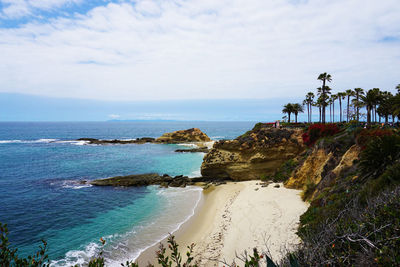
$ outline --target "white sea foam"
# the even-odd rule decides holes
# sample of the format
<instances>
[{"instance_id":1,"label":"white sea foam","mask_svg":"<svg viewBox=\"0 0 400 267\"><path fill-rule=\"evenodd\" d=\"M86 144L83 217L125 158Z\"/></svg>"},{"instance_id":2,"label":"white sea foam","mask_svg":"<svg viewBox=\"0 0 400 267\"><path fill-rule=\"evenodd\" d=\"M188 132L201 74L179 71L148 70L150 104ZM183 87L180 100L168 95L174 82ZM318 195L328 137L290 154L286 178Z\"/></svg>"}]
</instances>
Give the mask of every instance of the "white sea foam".
<instances>
[{"instance_id":1,"label":"white sea foam","mask_svg":"<svg viewBox=\"0 0 400 267\"><path fill-rule=\"evenodd\" d=\"M49 143L57 141L57 139L38 139L36 140L0 140L0 144L15 143Z\"/></svg>"},{"instance_id":2,"label":"white sea foam","mask_svg":"<svg viewBox=\"0 0 400 267\"><path fill-rule=\"evenodd\" d=\"M90 261L90 259L98 254L100 250L100 245L99 245L95 243L89 243L85 248L85 250L74 250L67 252L65 258L61 260L55 261L51 261L50 266L76 266L74 265L82 266L88 262Z\"/></svg>"},{"instance_id":3,"label":"white sea foam","mask_svg":"<svg viewBox=\"0 0 400 267\"><path fill-rule=\"evenodd\" d=\"M105 237L106 243L104 250L104 255L107 266L119 266L128 260L136 260L143 251L157 244L168 236L169 233L173 234L175 232L194 215L196 208L200 202L202 194L201 193L202 189L198 187L175 188L159 189L153 185L150 190L157 190L156 195L160 197L160 201L165 205L158 213L153 215L152 218L142 222L141 225L136 226L130 231L124 234L116 234ZM50 266L72 266L76 264L83 266L93 257L99 254L101 248L98 244L90 243L82 250L74 250L67 253L64 259L52 262Z\"/></svg>"},{"instance_id":4,"label":"white sea foam","mask_svg":"<svg viewBox=\"0 0 400 267\"><path fill-rule=\"evenodd\" d=\"M188 147L197 148L198 146L198 145L194 143L180 143L176 145L181 146Z\"/></svg>"},{"instance_id":5,"label":"white sea foam","mask_svg":"<svg viewBox=\"0 0 400 267\"><path fill-rule=\"evenodd\" d=\"M78 181L74 180L66 180L62 182L62 186L63 188L72 189L80 189L89 187L93 187L92 186L91 184L83 184Z\"/></svg>"},{"instance_id":6,"label":"white sea foam","mask_svg":"<svg viewBox=\"0 0 400 267\"><path fill-rule=\"evenodd\" d=\"M80 146L89 144L90 143L89 141L79 140L60 140L62 141L57 141L54 143L63 143L67 144L76 145Z\"/></svg>"}]
</instances>

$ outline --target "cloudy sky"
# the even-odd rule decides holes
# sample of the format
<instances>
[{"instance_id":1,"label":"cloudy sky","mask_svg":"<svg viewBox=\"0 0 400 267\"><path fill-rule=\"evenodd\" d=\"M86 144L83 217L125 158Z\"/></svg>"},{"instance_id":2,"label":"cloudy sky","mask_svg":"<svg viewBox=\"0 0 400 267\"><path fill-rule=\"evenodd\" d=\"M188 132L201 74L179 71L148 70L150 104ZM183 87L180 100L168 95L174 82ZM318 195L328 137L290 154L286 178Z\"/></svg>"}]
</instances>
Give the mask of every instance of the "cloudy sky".
<instances>
[{"instance_id":1,"label":"cloudy sky","mask_svg":"<svg viewBox=\"0 0 400 267\"><path fill-rule=\"evenodd\" d=\"M337 91L356 87L369 88L378 87L385 90L393 90L400 81L400 0L179 0L90 0L0 0L0 93L15 93L48 97L92 99L102 101L130 101L208 99L270 99L290 97L299 98L320 85L316 78L320 72L329 72L333 77L332 88Z\"/></svg>"}]
</instances>

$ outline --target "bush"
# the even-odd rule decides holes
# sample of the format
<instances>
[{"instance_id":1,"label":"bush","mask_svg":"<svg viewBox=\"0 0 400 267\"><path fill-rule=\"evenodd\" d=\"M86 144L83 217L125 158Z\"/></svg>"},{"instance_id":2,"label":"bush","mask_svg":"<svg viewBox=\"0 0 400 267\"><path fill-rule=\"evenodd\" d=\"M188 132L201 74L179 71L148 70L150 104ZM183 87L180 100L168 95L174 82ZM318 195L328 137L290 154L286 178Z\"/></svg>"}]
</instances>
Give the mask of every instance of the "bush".
<instances>
[{"instance_id":1,"label":"bush","mask_svg":"<svg viewBox=\"0 0 400 267\"><path fill-rule=\"evenodd\" d=\"M400 136L394 135L385 135L383 136L374 138L370 141L365 149L360 155L360 169L362 174L377 177L385 171L387 166L392 165L395 161L400 159Z\"/></svg>"},{"instance_id":2,"label":"bush","mask_svg":"<svg viewBox=\"0 0 400 267\"><path fill-rule=\"evenodd\" d=\"M356 144L364 149L365 149L367 144L373 139L377 137L381 137L386 136L393 135L393 131L390 129L362 129L355 132L356 138Z\"/></svg>"},{"instance_id":3,"label":"bush","mask_svg":"<svg viewBox=\"0 0 400 267\"><path fill-rule=\"evenodd\" d=\"M316 141L322 137L331 136L335 135L336 134L340 131L339 127L335 124L312 124L306 131L302 136L303 141L307 146L311 146L315 144Z\"/></svg>"},{"instance_id":4,"label":"bush","mask_svg":"<svg viewBox=\"0 0 400 267\"><path fill-rule=\"evenodd\" d=\"M305 201L309 199L313 194L317 186L316 184L312 182L308 182L308 184L307 182L301 196L303 201Z\"/></svg>"},{"instance_id":5,"label":"bush","mask_svg":"<svg viewBox=\"0 0 400 267\"><path fill-rule=\"evenodd\" d=\"M283 182L287 180L291 175L293 171L298 165L298 161L294 159L290 159L282 164L277 171L275 171L274 175L270 178L274 181L272 182Z\"/></svg>"}]
</instances>

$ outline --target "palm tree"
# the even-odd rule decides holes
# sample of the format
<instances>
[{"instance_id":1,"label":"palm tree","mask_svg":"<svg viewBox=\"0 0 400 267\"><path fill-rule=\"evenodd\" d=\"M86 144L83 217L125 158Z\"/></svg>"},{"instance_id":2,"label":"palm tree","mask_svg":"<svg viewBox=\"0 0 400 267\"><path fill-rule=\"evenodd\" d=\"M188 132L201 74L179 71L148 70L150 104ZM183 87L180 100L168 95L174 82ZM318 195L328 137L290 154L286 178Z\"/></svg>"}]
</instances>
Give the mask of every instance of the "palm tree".
<instances>
[{"instance_id":1,"label":"palm tree","mask_svg":"<svg viewBox=\"0 0 400 267\"><path fill-rule=\"evenodd\" d=\"M349 89L347 91L346 89L347 101L347 122L349 122L350 116L349 117L350 109L350 97L354 97L355 96L355 92L353 90Z\"/></svg>"},{"instance_id":2,"label":"palm tree","mask_svg":"<svg viewBox=\"0 0 400 267\"><path fill-rule=\"evenodd\" d=\"M324 100L327 93L326 92L326 82L331 82L332 78L330 74L328 74L325 72L320 74L317 79L322 81L321 97L322 95ZM322 123L325 123L325 108L326 106L324 102L322 104Z\"/></svg>"},{"instance_id":3,"label":"palm tree","mask_svg":"<svg viewBox=\"0 0 400 267\"><path fill-rule=\"evenodd\" d=\"M294 103L296 104L292 104L293 112L295 115L295 123L297 123L297 119L298 113L303 113L304 111L304 109L302 105L298 103Z\"/></svg>"},{"instance_id":4,"label":"palm tree","mask_svg":"<svg viewBox=\"0 0 400 267\"><path fill-rule=\"evenodd\" d=\"M364 94L364 90L361 88L355 88L354 90L356 99L355 99L356 113L357 122L359 122L359 108L361 107L362 103L360 101L361 96L365 95Z\"/></svg>"},{"instance_id":5,"label":"palm tree","mask_svg":"<svg viewBox=\"0 0 400 267\"><path fill-rule=\"evenodd\" d=\"M365 96L362 95L360 96L362 100L364 105L366 106L367 112L367 124L370 125L371 123L371 115L372 109L375 103L376 99L376 92L372 89L365 94Z\"/></svg>"},{"instance_id":6,"label":"palm tree","mask_svg":"<svg viewBox=\"0 0 400 267\"><path fill-rule=\"evenodd\" d=\"M312 106L313 100L315 96L314 93L310 92L308 93L307 94L305 100L304 99L303 104L307 105L308 121L310 123L311 123L312 117Z\"/></svg>"},{"instance_id":7,"label":"palm tree","mask_svg":"<svg viewBox=\"0 0 400 267\"><path fill-rule=\"evenodd\" d=\"M284 106L284 110L283 108L282 112L288 114L288 122L290 123L291 112L292 113L294 112L293 105L294 104L289 103L285 105Z\"/></svg>"},{"instance_id":8,"label":"palm tree","mask_svg":"<svg viewBox=\"0 0 400 267\"><path fill-rule=\"evenodd\" d=\"M382 96L382 93L379 88L373 88L372 91L371 95L372 94L374 99L373 104L373 121L376 122L377 122L377 106L379 103Z\"/></svg>"},{"instance_id":9,"label":"palm tree","mask_svg":"<svg viewBox=\"0 0 400 267\"><path fill-rule=\"evenodd\" d=\"M315 107L318 107L319 113L319 122L321 122L322 114L321 109L322 111L322 103L323 101L321 96L319 97L318 97L317 101L316 101L313 103Z\"/></svg>"},{"instance_id":10,"label":"palm tree","mask_svg":"<svg viewBox=\"0 0 400 267\"><path fill-rule=\"evenodd\" d=\"M340 122L344 121L342 119L342 103L341 101L345 99L346 95L346 93L344 92L340 92L337 94L338 98L340 107Z\"/></svg>"},{"instance_id":11,"label":"palm tree","mask_svg":"<svg viewBox=\"0 0 400 267\"><path fill-rule=\"evenodd\" d=\"M393 103L393 95L389 92L385 91L381 93L381 97L379 101L379 106L377 109L377 111L380 117L384 117L385 119L385 123L388 123L388 119L392 112L394 104Z\"/></svg>"}]
</instances>

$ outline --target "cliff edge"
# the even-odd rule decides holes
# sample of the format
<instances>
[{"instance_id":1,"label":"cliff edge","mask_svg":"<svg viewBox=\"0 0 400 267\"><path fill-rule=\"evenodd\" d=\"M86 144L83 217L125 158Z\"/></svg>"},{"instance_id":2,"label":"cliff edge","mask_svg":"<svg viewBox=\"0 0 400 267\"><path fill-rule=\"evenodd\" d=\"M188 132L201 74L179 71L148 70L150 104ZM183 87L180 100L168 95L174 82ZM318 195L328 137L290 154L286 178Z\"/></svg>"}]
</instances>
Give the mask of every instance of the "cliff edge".
<instances>
[{"instance_id":1,"label":"cliff edge","mask_svg":"<svg viewBox=\"0 0 400 267\"><path fill-rule=\"evenodd\" d=\"M272 175L284 162L297 156L302 153L305 149L301 136L303 130L281 129L271 128L264 124L258 123L252 130L233 140L223 140L216 142L210 152L204 158L201 168L201 173L203 177L208 177L238 180L247 180L258 179Z\"/></svg>"}]
</instances>

